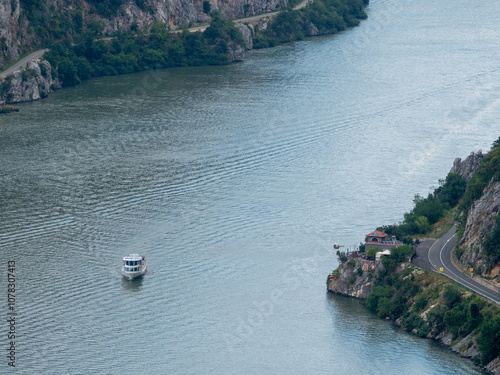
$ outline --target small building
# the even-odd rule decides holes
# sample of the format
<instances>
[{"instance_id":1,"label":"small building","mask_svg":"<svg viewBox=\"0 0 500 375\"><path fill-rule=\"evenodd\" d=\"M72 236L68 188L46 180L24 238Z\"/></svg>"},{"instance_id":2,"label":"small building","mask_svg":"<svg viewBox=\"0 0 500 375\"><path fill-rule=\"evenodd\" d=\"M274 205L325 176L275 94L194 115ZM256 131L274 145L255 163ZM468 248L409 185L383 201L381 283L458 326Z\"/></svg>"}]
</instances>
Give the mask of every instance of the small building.
<instances>
[{"instance_id":1,"label":"small building","mask_svg":"<svg viewBox=\"0 0 500 375\"><path fill-rule=\"evenodd\" d=\"M387 234L381 231L376 230L366 235L365 250L367 252L369 247L376 247L378 251L390 250L393 248L402 244L402 242L397 240L395 236L392 236L391 240L387 240Z\"/></svg>"}]
</instances>

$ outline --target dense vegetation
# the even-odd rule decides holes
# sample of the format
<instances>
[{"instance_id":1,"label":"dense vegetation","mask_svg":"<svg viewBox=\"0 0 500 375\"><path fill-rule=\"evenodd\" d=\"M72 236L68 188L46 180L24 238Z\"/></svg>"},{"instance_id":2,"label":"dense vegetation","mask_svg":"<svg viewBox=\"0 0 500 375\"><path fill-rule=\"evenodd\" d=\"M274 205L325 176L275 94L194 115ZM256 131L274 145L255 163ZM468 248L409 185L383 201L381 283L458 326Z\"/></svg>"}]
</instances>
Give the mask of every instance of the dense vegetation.
<instances>
[{"instance_id":1,"label":"dense vegetation","mask_svg":"<svg viewBox=\"0 0 500 375\"><path fill-rule=\"evenodd\" d=\"M459 229L459 234L463 233L467 219L468 210L472 207L474 201L481 197L486 187L492 182L500 181L500 137L493 143L491 151L483 158L479 167L469 181L464 195L459 207L459 217L461 225ZM491 231L484 239L482 245L484 252L484 259L486 267L489 271L498 262L500 262L500 224L499 215L497 215L495 224Z\"/></svg>"},{"instance_id":2,"label":"dense vegetation","mask_svg":"<svg viewBox=\"0 0 500 375\"><path fill-rule=\"evenodd\" d=\"M243 44L242 35L232 22L225 20L217 13L212 12L209 1L202 2L204 12L212 15L211 26L202 33L189 33L186 28L181 33L168 32L164 24L159 21L154 21L149 30L141 31L134 23L129 30L119 32L105 38L102 17L107 18L117 15L125 0L87 0L92 7L84 13L77 2L68 2L75 10L69 12L59 11L42 0L20 0L21 11L29 22L28 32L42 46L50 49L46 57L65 86L75 85L93 76L124 74L150 69L198 65L219 65L231 62L231 49ZM279 43L302 39L306 36L334 33L359 24L360 20L366 18L364 8L369 0L316 0L311 4L294 12L291 7L298 1L291 1L289 9L283 12L262 31L256 30L254 44L256 48L272 46ZM134 0L142 10L147 10L147 3L143 0Z\"/></svg>"},{"instance_id":3,"label":"dense vegetation","mask_svg":"<svg viewBox=\"0 0 500 375\"><path fill-rule=\"evenodd\" d=\"M62 42L50 43L50 50L45 56L52 66L56 68L60 78L65 86L78 84L82 80L95 76L100 76L124 74L151 69L179 66L212 65L226 64L230 62L229 51L230 45L235 46L243 44L241 33L232 22L224 19L220 15L214 14L210 25L204 32L191 33L186 30L180 33L170 33L162 22L154 20L148 34L139 32L134 33L130 31L117 33L109 40L97 39L99 30L88 30L82 35L74 39L74 44L67 40Z\"/></svg>"},{"instance_id":4,"label":"dense vegetation","mask_svg":"<svg viewBox=\"0 0 500 375\"><path fill-rule=\"evenodd\" d=\"M451 282L445 281L443 277L420 270L414 266L408 264L401 272L394 272L386 268L385 272L379 272L374 279L374 287L365 302L366 306L380 317L396 320L408 331L412 331L421 337L435 337L443 331L451 332L455 343L472 332L476 336L477 346L483 355L473 358L475 362L484 365L490 362L500 354L500 309L492 304L486 303L477 296L461 289Z\"/></svg>"},{"instance_id":5,"label":"dense vegetation","mask_svg":"<svg viewBox=\"0 0 500 375\"><path fill-rule=\"evenodd\" d=\"M468 183L464 198L460 205L460 209L466 213L472 205L473 201L481 197L485 187L492 181L500 181L500 138L493 143L491 151L484 157L478 169Z\"/></svg>"},{"instance_id":6,"label":"dense vegetation","mask_svg":"<svg viewBox=\"0 0 500 375\"><path fill-rule=\"evenodd\" d=\"M474 201L481 197L486 186L492 181L500 181L500 137L493 145L491 150L483 159L480 166L468 183L459 175L450 173L445 180L440 180L440 186L426 197L416 195L414 201L414 208L409 212L404 214L404 219L402 223L376 228L401 239L409 236L429 233L435 223L445 216L453 208L458 204L459 217L462 227L462 232L466 221L467 213ZM500 225L497 221L496 227L492 229L491 235L486 238L484 244L484 248L489 257L488 261L491 265L500 260Z\"/></svg>"},{"instance_id":7,"label":"dense vegetation","mask_svg":"<svg viewBox=\"0 0 500 375\"><path fill-rule=\"evenodd\" d=\"M376 229L383 231L389 235L393 235L399 238L404 238L408 236L429 233L432 229L432 225L442 218L454 207L455 207L464 194L466 187L466 182L460 175L451 173L445 179L440 181L440 185L433 193L429 193L426 198L416 195L414 199L414 208L409 212L404 214L404 220L401 224L387 225Z\"/></svg>"},{"instance_id":8,"label":"dense vegetation","mask_svg":"<svg viewBox=\"0 0 500 375\"><path fill-rule=\"evenodd\" d=\"M376 274L372 273L368 276L373 282L374 287L365 302L366 306L380 317L393 319L404 328L422 337L435 337L444 332L450 332L454 344L471 334L475 342L470 339L465 343L466 347L459 348L462 352L475 344L480 354L473 358L476 364L486 365L496 358L500 358L500 308L493 304L489 303L442 276L425 271L407 263L401 264L411 253L411 248L405 244L392 250L390 257L381 259L384 269ZM449 174L436 190L425 198L416 195L413 209L404 215L404 221L400 224L377 228L398 237L425 233L452 208L457 206L463 225L468 211L475 200L481 197L486 186L493 181L500 181L500 137L493 145L492 149L483 159L480 166L468 184L459 175ZM486 264L490 267L500 260L500 215L497 214L495 224L482 243L485 254ZM353 270L356 262L337 252L340 262L345 263ZM369 248L366 253L372 257L377 250ZM339 268L330 275L335 278L340 275ZM350 283L354 283L357 276L353 273ZM358 277L364 273L358 268Z\"/></svg>"},{"instance_id":9,"label":"dense vegetation","mask_svg":"<svg viewBox=\"0 0 500 375\"><path fill-rule=\"evenodd\" d=\"M452 334L452 344L457 343L471 333L481 354L473 358L476 364L486 365L500 355L500 308L495 305L464 289L459 285L441 275L422 270L412 264L405 262L412 254L412 248L408 245L402 245L393 249L390 256L381 260L384 268L376 273L372 270L368 275L368 280L374 284L372 290L364 302L367 308L382 318L389 318L395 321L405 329L414 333L421 337L429 337L434 338L444 332ZM364 275L361 266L355 271L356 261L347 257L344 253L338 252L339 261L347 265L353 273L347 284L355 284L357 277ZM335 279L340 277L340 266L329 277ZM469 349L474 343L470 339L461 350Z\"/></svg>"},{"instance_id":10,"label":"dense vegetation","mask_svg":"<svg viewBox=\"0 0 500 375\"><path fill-rule=\"evenodd\" d=\"M271 47L277 44L303 39L308 36L330 34L336 33L350 27L358 25L361 20L367 18L364 8L368 3L368 0L316 0L301 10L290 10L280 13L276 18L265 30L261 31L256 28L254 43L254 48L260 48Z\"/></svg>"}]
</instances>

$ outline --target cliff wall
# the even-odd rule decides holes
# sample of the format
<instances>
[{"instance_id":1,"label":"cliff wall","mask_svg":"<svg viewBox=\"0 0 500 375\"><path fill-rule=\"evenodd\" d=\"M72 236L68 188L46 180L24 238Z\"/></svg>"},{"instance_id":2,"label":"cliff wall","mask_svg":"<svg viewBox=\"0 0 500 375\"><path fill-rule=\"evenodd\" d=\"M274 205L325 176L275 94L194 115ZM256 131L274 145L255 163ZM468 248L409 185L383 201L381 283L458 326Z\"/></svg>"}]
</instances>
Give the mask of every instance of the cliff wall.
<instances>
[{"instance_id":1,"label":"cliff wall","mask_svg":"<svg viewBox=\"0 0 500 375\"><path fill-rule=\"evenodd\" d=\"M473 268L483 276L494 277L500 273L500 265L493 265L484 250L484 243L492 231L496 224L496 219L500 209L500 182L493 178L484 189L481 197L475 200L466 213L466 220L464 229L458 245L458 256L456 265L464 272L469 272L469 268ZM492 151L486 154L479 151L470 155L463 161L459 158L455 159L453 166L449 173L459 173L468 183L479 168L483 160L491 159ZM500 280L497 278L492 282L500 285ZM488 160L489 165L492 163Z\"/></svg>"},{"instance_id":2,"label":"cliff wall","mask_svg":"<svg viewBox=\"0 0 500 375\"><path fill-rule=\"evenodd\" d=\"M475 201L473 205L469 210L463 234L459 243L459 247L461 255L459 261L459 266L464 272L468 272L470 267L480 270L482 274L488 276L489 266L483 248L484 241L491 232L496 223L496 218L500 210L500 182L496 181L492 181L485 189L481 198ZM494 275L498 274L498 265L491 270Z\"/></svg>"},{"instance_id":3,"label":"cliff wall","mask_svg":"<svg viewBox=\"0 0 500 375\"><path fill-rule=\"evenodd\" d=\"M470 180L479 166L484 157L481 149L478 152L470 154L465 160L458 158L455 159L452 167L449 173L454 173L458 174L463 177L466 182Z\"/></svg>"},{"instance_id":4,"label":"cliff wall","mask_svg":"<svg viewBox=\"0 0 500 375\"><path fill-rule=\"evenodd\" d=\"M480 350L482 337L484 330L479 324L485 316L493 316L499 312L495 305L486 305L470 292L456 288L452 282L440 275L423 270L407 262L400 263L393 272L388 272L381 262L368 261L361 258L352 258L342 263L328 278L327 287L329 292L366 300L364 304L381 318L393 320L396 325L420 337L425 337L437 340L461 356L472 359L476 363L480 363L484 355ZM483 363L483 369L491 374L500 375L500 359L497 355ZM375 270L362 272L363 264L376 265ZM455 312L460 312L459 317L454 318Z\"/></svg>"},{"instance_id":5,"label":"cliff wall","mask_svg":"<svg viewBox=\"0 0 500 375\"><path fill-rule=\"evenodd\" d=\"M371 293L373 286L373 280L375 273L384 269L382 263L367 260L360 258L355 258L341 264L338 268L330 277L328 284L328 291L331 292L355 298L364 299ZM370 271L363 271L363 265L367 265L369 270ZM371 269L371 264L375 265L375 270Z\"/></svg>"},{"instance_id":6,"label":"cliff wall","mask_svg":"<svg viewBox=\"0 0 500 375\"><path fill-rule=\"evenodd\" d=\"M82 0L72 0L68 1L54 0L41 1L42 9L28 8L27 2L23 2L19 0L0 0L0 67L17 58L36 47L40 42L40 38L36 31L37 25L32 23L28 20L28 12L38 12L36 17L49 19L55 17L75 22L74 12L78 10L82 11L84 25L92 19L98 19L102 21L104 28L104 33L111 33L118 30L127 30L133 25L141 30L149 29L152 21L157 20L164 22L169 29L177 29L185 25L209 21L209 16L204 10L204 3L208 2L211 11L217 10L221 12L224 17L231 19L254 15L259 13L273 11L288 6L288 0L147 0L143 1L129 0L122 1L118 9L105 17L97 11L95 5L98 1ZM31 14L31 19L37 19Z\"/></svg>"},{"instance_id":7,"label":"cliff wall","mask_svg":"<svg viewBox=\"0 0 500 375\"><path fill-rule=\"evenodd\" d=\"M46 97L51 92L62 87L57 78L53 78L53 73L49 61L31 61L25 69L17 71L1 81L1 85L2 97L6 98L8 103L16 103L37 100Z\"/></svg>"}]
</instances>

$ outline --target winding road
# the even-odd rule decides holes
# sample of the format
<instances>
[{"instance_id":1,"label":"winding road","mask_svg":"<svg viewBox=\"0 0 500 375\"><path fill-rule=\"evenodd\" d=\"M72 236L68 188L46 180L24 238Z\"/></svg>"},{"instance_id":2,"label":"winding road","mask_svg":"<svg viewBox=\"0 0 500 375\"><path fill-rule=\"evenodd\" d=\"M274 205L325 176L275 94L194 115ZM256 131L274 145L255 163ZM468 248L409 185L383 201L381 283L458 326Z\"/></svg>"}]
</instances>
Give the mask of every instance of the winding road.
<instances>
[{"instance_id":1,"label":"winding road","mask_svg":"<svg viewBox=\"0 0 500 375\"><path fill-rule=\"evenodd\" d=\"M487 287L475 281L468 275L463 273L455 267L451 260L452 251L457 243L456 226L454 225L445 235L433 243L428 250L428 263L432 266L431 271L435 271L442 274L463 285L475 292L491 300L500 305L500 291L493 290L494 286ZM423 268L428 269L420 256L420 261L423 264L414 263Z\"/></svg>"},{"instance_id":2,"label":"winding road","mask_svg":"<svg viewBox=\"0 0 500 375\"><path fill-rule=\"evenodd\" d=\"M244 24L246 23L255 26L261 19L265 18L274 17L278 15L281 11L282 10L270 12L243 18L235 19L232 21L237 25ZM293 6L293 10L298 10L303 8L314 0L304 0L294 7ZM199 31L202 32L210 25L206 25L198 26L187 29L191 32L195 32ZM181 30L176 30L173 32L181 32Z\"/></svg>"},{"instance_id":3,"label":"winding road","mask_svg":"<svg viewBox=\"0 0 500 375\"><path fill-rule=\"evenodd\" d=\"M26 66L31 61L36 60L42 56L49 49L43 49L34 52L17 62L9 68L2 72L0 72L0 77L5 77L13 73L19 69ZM253 16L232 20L236 24L242 24L247 23L253 26L257 24L262 18L269 17L274 17L282 11L277 11ZM206 25L198 26L187 29L191 32L202 32L210 25ZM314 0L304 0L292 9L297 10L303 8ZM177 33L183 30L173 30L173 32ZM113 38L102 38L109 40Z\"/></svg>"},{"instance_id":4,"label":"winding road","mask_svg":"<svg viewBox=\"0 0 500 375\"><path fill-rule=\"evenodd\" d=\"M7 76L13 73L17 70L25 66L31 61L35 60L41 57L49 49L43 49L34 52L17 62L9 68L4 71L0 73L0 76Z\"/></svg>"}]
</instances>

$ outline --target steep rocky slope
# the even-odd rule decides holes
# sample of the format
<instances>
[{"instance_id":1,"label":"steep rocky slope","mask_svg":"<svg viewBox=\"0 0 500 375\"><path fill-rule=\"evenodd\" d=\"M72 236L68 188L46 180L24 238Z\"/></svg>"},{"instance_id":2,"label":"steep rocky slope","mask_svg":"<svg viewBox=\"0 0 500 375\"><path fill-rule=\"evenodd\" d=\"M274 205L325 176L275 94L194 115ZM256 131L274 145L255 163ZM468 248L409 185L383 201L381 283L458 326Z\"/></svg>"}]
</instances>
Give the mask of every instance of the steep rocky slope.
<instances>
[{"instance_id":1,"label":"steep rocky slope","mask_svg":"<svg viewBox=\"0 0 500 375\"><path fill-rule=\"evenodd\" d=\"M0 0L0 66L18 58L24 53L35 47L40 40L37 30L37 19L32 13L43 14L37 18L57 17L57 22L68 20L75 23L75 11L82 10L83 24L93 18L102 19L105 33L128 29L133 25L141 30L148 29L154 19L164 22L171 29L176 29L184 25L200 22L207 22L210 16L206 13L207 7L212 11L219 10L225 18L237 18L280 9L288 5L288 0L148 0L142 1L130 0L122 1L120 6L114 11L104 15L95 8L99 1L85 0L72 0L68 1L52 0L25 1L21 0Z\"/></svg>"},{"instance_id":2,"label":"steep rocky slope","mask_svg":"<svg viewBox=\"0 0 500 375\"><path fill-rule=\"evenodd\" d=\"M9 76L2 82L2 86L1 88L4 93L4 96L9 103L14 103L37 100L47 96L47 94L61 87L59 80L52 77L52 71L50 63L47 61L31 61L26 68L27 69L20 70Z\"/></svg>"},{"instance_id":3,"label":"steep rocky slope","mask_svg":"<svg viewBox=\"0 0 500 375\"><path fill-rule=\"evenodd\" d=\"M450 172L458 173L468 181L468 190L474 190L480 192L474 198L469 206L465 207L462 218L466 218L456 254L458 258L458 266L464 271L468 271L473 268L484 276L491 278L500 285L500 281L497 276L500 270L500 265L495 263L495 258L485 250L485 243L490 237L497 223L497 219L500 208L500 183L498 174L499 154L499 145L485 155L480 151L469 156L463 161L456 159Z\"/></svg>"},{"instance_id":4,"label":"steep rocky slope","mask_svg":"<svg viewBox=\"0 0 500 375\"><path fill-rule=\"evenodd\" d=\"M456 288L453 283L440 275L423 270L407 262L400 263L395 270L387 272L382 262L369 261L361 258L352 258L343 262L328 278L327 287L329 292L365 300L364 304L381 318L393 320L396 325L420 337L425 337L437 340L457 354L471 359L478 364L482 363L484 370L492 374L500 375L500 358L496 355L489 355L486 360L482 361L486 347L483 335L490 330L479 323L487 316L498 314L498 307L486 304L468 291ZM362 271L364 264L375 265L375 270Z\"/></svg>"},{"instance_id":5,"label":"steep rocky slope","mask_svg":"<svg viewBox=\"0 0 500 375\"><path fill-rule=\"evenodd\" d=\"M484 275L489 276L489 272L490 268L486 261L483 245L485 240L492 230L496 223L496 218L500 210L500 182L496 181L492 181L485 189L481 198L475 201L468 213L464 231L461 239L459 245L461 255L459 261L460 268L465 272L471 267L481 271ZM493 267L492 272L493 275L498 274L498 265Z\"/></svg>"}]
</instances>

